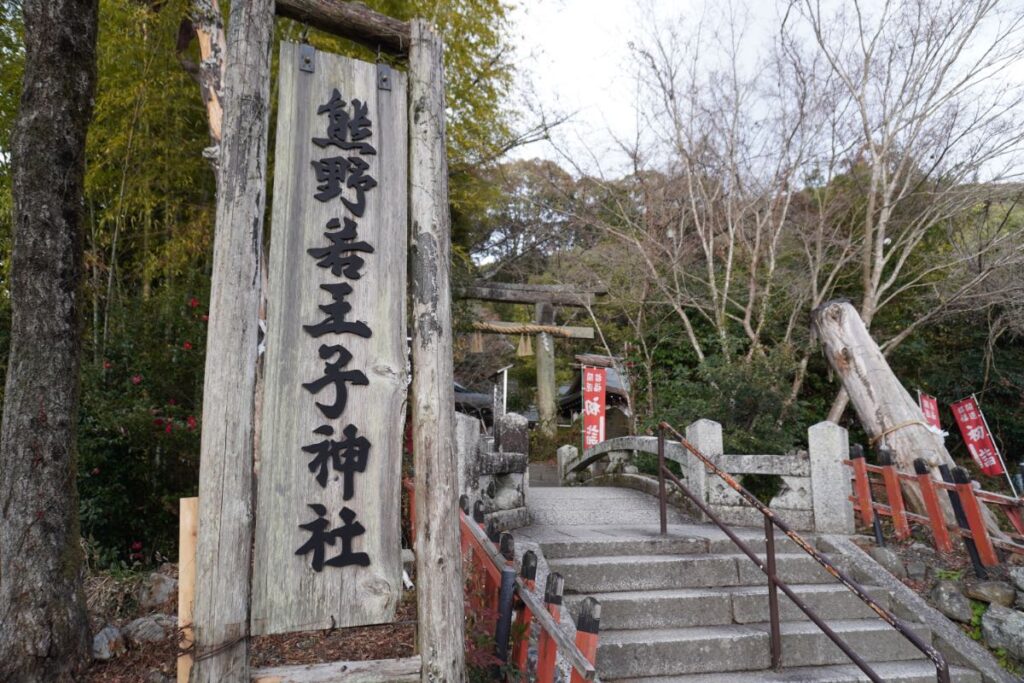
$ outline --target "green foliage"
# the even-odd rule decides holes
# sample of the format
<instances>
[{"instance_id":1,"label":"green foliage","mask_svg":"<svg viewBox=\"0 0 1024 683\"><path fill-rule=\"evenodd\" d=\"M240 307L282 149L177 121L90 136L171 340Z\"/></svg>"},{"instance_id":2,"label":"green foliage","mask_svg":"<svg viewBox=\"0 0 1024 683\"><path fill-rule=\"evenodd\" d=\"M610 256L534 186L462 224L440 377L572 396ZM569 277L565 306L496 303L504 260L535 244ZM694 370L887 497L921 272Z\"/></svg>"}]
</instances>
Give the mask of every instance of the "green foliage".
<instances>
[{"instance_id":1,"label":"green foliage","mask_svg":"<svg viewBox=\"0 0 1024 683\"><path fill-rule=\"evenodd\" d=\"M175 546L178 498L196 494L202 383L206 329L204 304L200 304L201 290L191 296L169 289L130 310L119 311L119 315L137 319L137 324L119 320L101 363L83 365L79 436L79 484L83 535L108 553L100 557L123 559L133 553L142 553L148 560L155 551L171 557ZM142 543L141 550L132 550L132 543Z\"/></svg>"}]
</instances>

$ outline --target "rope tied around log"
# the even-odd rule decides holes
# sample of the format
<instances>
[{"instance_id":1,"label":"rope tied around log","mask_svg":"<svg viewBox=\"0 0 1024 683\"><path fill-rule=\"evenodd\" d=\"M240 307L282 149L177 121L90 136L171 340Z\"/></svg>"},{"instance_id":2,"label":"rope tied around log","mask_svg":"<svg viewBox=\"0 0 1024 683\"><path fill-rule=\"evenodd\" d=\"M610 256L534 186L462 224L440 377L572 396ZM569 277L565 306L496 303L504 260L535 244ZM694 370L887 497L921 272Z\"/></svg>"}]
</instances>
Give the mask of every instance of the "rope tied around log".
<instances>
[{"instance_id":1,"label":"rope tied around log","mask_svg":"<svg viewBox=\"0 0 1024 683\"><path fill-rule=\"evenodd\" d=\"M517 334L534 334L547 333L553 336L568 338L572 338L572 331L563 328L558 326L525 323L514 325L505 324L500 326L484 322L474 322L472 326L475 331L512 335Z\"/></svg>"},{"instance_id":2,"label":"rope tied around log","mask_svg":"<svg viewBox=\"0 0 1024 683\"><path fill-rule=\"evenodd\" d=\"M896 425L885 430L878 435L871 438L868 445L873 448L882 439L886 436L900 429L910 426L919 425L931 431L930 426L921 420L910 420Z\"/></svg>"}]
</instances>

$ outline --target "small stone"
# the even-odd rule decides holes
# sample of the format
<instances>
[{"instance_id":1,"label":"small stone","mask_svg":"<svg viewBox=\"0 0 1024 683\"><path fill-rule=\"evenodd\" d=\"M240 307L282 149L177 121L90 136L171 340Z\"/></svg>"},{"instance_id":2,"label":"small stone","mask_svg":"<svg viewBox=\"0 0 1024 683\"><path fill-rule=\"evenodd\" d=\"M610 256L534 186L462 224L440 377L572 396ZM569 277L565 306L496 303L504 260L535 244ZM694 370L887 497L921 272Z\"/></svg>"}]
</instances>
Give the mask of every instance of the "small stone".
<instances>
[{"instance_id":1,"label":"small stone","mask_svg":"<svg viewBox=\"0 0 1024 683\"><path fill-rule=\"evenodd\" d=\"M311 639L304 639L299 641L295 645L296 649L302 650L306 650L310 649L315 646L315 642Z\"/></svg>"},{"instance_id":2,"label":"small stone","mask_svg":"<svg viewBox=\"0 0 1024 683\"><path fill-rule=\"evenodd\" d=\"M982 617L982 634L987 645L993 649L1004 648L1013 658L1024 659L1024 613L1004 607L998 604L991 604Z\"/></svg>"},{"instance_id":3,"label":"small stone","mask_svg":"<svg viewBox=\"0 0 1024 683\"><path fill-rule=\"evenodd\" d=\"M1005 607L1009 607L1013 604L1016 597L1016 592L1011 585L1005 582L997 581L985 581L967 587L966 594L970 598L988 603L995 603Z\"/></svg>"},{"instance_id":4,"label":"small stone","mask_svg":"<svg viewBox=\"0 0 1024 683\"><path fill-rule=\"evenodd\" d=\"M1024 591L1024 567L1009 567L1009 578L1018 591Z\"/></svg>"},{"instance_id":5,"label":"small stone","mask_svg":"<svg viewBox=\"0 0 1024 683\"><path fill-rule=\"evenodd\" d=\"M903 578L907 577L907 572L903 563L895 552L888 548L877 546L870 549L868 554L885 569L898 578Z\"/></svg>"},{"instance_id":6,"label":"small stone","mask_svg":"<svg viewBox=\"0 0 1024 683\"><path fill-rule=\"evenodd\" d=\"M94 635L92 646L92 655L94 659L105 661L112 659L126 652L127 648L124 636L118 628L109 624Z\"/></svg>"},{"instance_id":7,"label":"small stone","mask_svg":"<svg viewBox=\"0 0 1024 683\"><path fill-rule=\"evenodd\" d=\"M173 596L177 589L178 584L177 580L162 573L152 572L139 588L138 599L139 605L144 609L151 609L162 605Z\"/></svg>"},{"instance_id":8,"label":"small stone","mask_svg":"<svg viewBox=\"0 0 1024 683\"><path fill-rule=\"evenodd\" d=\"M158 671L151 671L145 679L145 683L173 683L174 679L169 676Z\"/></svg>"},{"instance_id":9,"label":"small stone","mask_svg":"<svg viewBox=\"0 0 1024 683\"><path fill-rule=\"evenodd\" d=\"M1017 591L1014 606L1017 610L1021 610L1024 611L1024 591Z\"/></svg>"},{"instance_id":10,"label":"small stone","mask_svg":"<svg viewBox=\"0 0 1024 683\"><path fill-rule=\"evenodd\" d=\"M925 562L919 561L911 561L906 564L906 569L908 577L916 581L923 581L927 578L928 570L928 566Z\"/></svg>"},{"instance_id":11,"label":"small stone","mask_svg":"<svg viewBox=\"0 0 1024 683\"><path fill-rule=\"evenodd\" d=\"M932 590L929 597L936 608L948 618L963 623L970 623L973 615L969 600L962 594L959 587L955 582L944 580L938 582Z\"/></svg>"},{"instance_id":12,"label":"small stone","mask_svg":"<svg viewBox=\"0 0 1024 683\"><path fill-rule=\"evenodd\" d=\"M138 646L145 643L162 641L175 630L177 626L176 619L164 614L156 614L148 616L137 618L124 627L124 634L133 645Z\"/></svg>"}]
</instances>

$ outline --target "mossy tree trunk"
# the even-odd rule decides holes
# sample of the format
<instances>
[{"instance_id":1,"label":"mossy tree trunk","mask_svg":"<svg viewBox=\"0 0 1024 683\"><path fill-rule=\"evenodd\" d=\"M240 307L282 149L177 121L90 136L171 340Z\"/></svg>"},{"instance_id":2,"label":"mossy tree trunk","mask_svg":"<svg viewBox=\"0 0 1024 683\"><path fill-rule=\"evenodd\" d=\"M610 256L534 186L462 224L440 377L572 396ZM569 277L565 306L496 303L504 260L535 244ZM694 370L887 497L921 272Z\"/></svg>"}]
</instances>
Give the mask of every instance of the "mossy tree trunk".
<instances>
[{"instance_id":1,"label":"mossy tree trunk","mask_svg":"<svg viewBox=\"0 0 1024 683\"><path fill-rule=\"evenodd\" d=\"M23 0L25 67L21 99L12 139L14 225L10 287L12 306L11 342L0 445L0 625L0 681L34 682L75 681L88 662L90 641L83 589L83 562L80 541L76 479L76 435L81 337L79 304L83 238L82 214L85 140L91 114L96 75L97 0Z\"/></svg>"}]
</instances>

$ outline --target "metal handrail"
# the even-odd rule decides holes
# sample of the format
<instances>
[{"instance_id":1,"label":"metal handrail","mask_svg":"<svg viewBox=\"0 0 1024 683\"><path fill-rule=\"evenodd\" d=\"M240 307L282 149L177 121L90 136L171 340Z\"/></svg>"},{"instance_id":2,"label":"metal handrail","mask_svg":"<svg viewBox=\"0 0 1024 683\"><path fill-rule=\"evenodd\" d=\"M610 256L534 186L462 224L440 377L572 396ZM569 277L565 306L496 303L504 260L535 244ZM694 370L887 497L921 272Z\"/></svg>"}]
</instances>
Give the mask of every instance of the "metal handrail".
<instances>
[{"instance_id":1,"label":"metal handrail","mask_svg":"<svg viewBox=\"0 0 1024 683\"><path fill-rule=\"evenodd\" d=\"M774 530L776 526L827 571L926 656L935 665L938 683L950 683L949 668L943 656L930 645L926 643L901 620L869 596L864 589L844 572L835 566L777 516L775 512L755 497L728 473L721 469L667 422L660 422L658 433L658 461L661 534L667 534L667 499L665 479L671 480L690 501L730 538L768 577L771 661L773 670L782 669L782 658L777 589L782 591L845 654L875 683L885 683L873 669L777 576L775 562ZM681 445L765 517L766 561L762 561L730 528L715 515L704 501L699 499L665 466L665 435L666 429L675 434Z\"/></svg>"}]
</instances>

